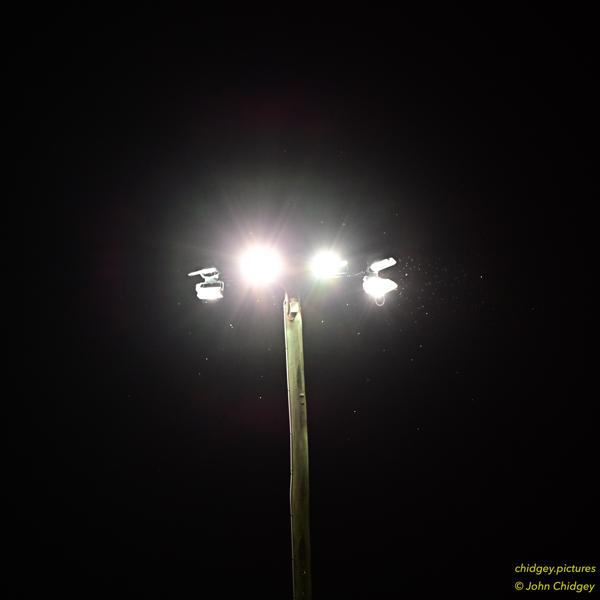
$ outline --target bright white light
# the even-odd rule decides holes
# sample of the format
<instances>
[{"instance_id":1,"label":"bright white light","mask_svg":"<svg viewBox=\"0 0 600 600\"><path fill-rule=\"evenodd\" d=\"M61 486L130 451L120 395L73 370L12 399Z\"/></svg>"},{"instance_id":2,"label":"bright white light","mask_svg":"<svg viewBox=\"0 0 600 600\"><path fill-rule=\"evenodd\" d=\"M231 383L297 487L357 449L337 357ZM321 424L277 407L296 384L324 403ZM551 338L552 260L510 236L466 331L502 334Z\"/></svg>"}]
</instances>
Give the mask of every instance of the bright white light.
<instances>
[{"instance_id":1,"label":"bright white light","mask_svg":"<svg viewBox=\"0 0 600 600\"><path fill-rule=\"evenodd\" d=\"M366 293L376 299L381 299L388 293L398 288L397 283L392 280L384 278L381 278L375 275L376 276L365 276L363 279L363 288Z\"/></svg>"},{"instance_id":2,"label":"bright white light","mask_svg":"<svg viewBox=\"0 0 600 600\"><path fill-rule=\"evenodd\" d=\"M255 246L246 251L242 257L240 262L243 275L248 281L260 284L272 282L278 277L282 270L282 261L278 254L272 249L265 246Z\"/></svg>"},{"instance_id":3,"label":"bright white light","mask_svg":"<svg viewBox=\"0 0 600 600\"><path fill-rule=\"evenodd\" d=\"M370 265L370 270L376 273L380 271L395 265L397 260L392 257L375 262Z\"/></svg>"},{"instance_id":4,"label":"bright white light","mask_svg":"<svg viewBox=\"0 0 600 600\"><path fill-rule=\"evenodd\" d=\"M346 260L342 260L336 253L329 251L321 251L312 260L310 264L311 271L319 278L329 278L338 276L344 274L348 263Z\"/></svg>"},{"instance_id":5,"label":"bright white light","mask_svg":"<svg viewBox=\"0 0 600 600\"><path fill-rule=\"evenodd\" d=\"M205 300L209 301L223 298L223 290L224 286L222 282L214 283L208 283L204 282L196 285L196 291L197 297L201 300Z\"/></svg>"}]
</instances>

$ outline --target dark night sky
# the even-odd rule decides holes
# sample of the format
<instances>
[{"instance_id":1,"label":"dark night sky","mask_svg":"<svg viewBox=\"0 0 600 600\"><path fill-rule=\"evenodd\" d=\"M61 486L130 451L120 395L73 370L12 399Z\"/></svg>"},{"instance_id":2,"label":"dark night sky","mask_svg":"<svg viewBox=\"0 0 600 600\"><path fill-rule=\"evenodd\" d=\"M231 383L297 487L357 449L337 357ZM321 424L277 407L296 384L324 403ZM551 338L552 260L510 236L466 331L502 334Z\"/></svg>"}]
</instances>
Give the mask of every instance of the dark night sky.
<instances>
[{"instance_id":1,"label":"dark night sky","mask_svg":"<svg viewBox=\"0 0 600 600\"><path fill-rule=\"evenodd\" d=\"M62 597L185 598L291 598L288 424L280 289L250 292L234 281L236 255L252 240L269 239L296 265L322 246L335 244L358 269L377 257L395 256L401 292L377 309L353 279L318 287L300 276L289 286L302 295L311 465L311 513L315 598L425 598L458 591L462 597L503 597L512 593L514 565L523 562L592 562L597 559L597 431L592 383L591 257L591 63L584 25L561 15L472 16L432 25L382 15L374 22L287 18L217 23L191 14L172 26L158 14L102 25L90 14L49 15L27 29L12 57L23 121L21 141L23 211L8 232L22 252L24 327L18 333L17 414L8 436L14 485L9 486L10 586L26 599L51 590ZM198 302L186 272L215 264L232 277L223 302L209 305Z\"/></svg>"}]
</instances>

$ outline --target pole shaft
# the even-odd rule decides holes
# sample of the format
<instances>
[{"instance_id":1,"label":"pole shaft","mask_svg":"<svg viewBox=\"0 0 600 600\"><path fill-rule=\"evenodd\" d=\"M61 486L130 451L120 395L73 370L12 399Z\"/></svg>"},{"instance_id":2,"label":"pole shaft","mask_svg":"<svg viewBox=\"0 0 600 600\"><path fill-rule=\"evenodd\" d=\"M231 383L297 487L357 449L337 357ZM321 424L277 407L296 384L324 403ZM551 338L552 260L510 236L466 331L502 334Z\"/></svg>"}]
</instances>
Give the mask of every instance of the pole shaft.
<instances>
[{"instance_id":1,"label":"pole shaft","mask_svg":"<svg viewBox=\"0 0 600 600\"><path fill-rule=\"evenodd\" d=\"M293 579L293 600L311 600L312 595L309 515L309 481L308 440L302 329L302 322L299 298L289 298L286 293L284 304L284 319L290 434L290 501Z\"/></svg>"}]
</instances>

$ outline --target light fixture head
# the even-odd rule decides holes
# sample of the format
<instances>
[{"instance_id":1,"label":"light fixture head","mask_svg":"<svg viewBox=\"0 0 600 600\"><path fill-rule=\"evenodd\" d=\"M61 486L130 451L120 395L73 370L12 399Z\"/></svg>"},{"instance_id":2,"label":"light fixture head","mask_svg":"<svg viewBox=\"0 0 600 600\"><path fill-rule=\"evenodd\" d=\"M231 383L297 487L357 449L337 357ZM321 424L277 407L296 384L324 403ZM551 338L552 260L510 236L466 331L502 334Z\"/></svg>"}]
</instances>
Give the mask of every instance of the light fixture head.
<instances>
[{"instance_id":1,"label":"light fixture head","mask_svg":"<svg viewBox=\"0 0 600 600\"><path fill-rule=\"evenodd\" d=\"M374 298L379 305L383 304L384 299L386 294L398 288L398 284L391 279L381 278L376 274L368 275L363 278L363 288L366 293Z\"/></svg>"},{"instance_id":2,"label":"light fixture head","mask_svg":"<svg viewBox=\"0 0 600 600\"><path fill-rule=\"evenodd\" d=\"M223 298L224 282L219 280L220 273L216 267L211 267L205 268L187 274L191 277L199 275L205 280L202 283L196 284L195 288L197 297L201 300L206 301L216 300Z\"/></svg>"},{"instance_id":3,"label":"light fixture head","mask_svg":"<svg viewBox=\"0 0 600 600\"><path fill-rule=\"evenodd\" d=\"M193 272L188 273L189 277L200 275L206 280L216 279L219 275L219 270L215 267L204 268Z\"/></svg>"},{"instance_id":4,"label":"light fixture head","mask_svg":"<svg viewBox=\"0 0 600 600\"><path fill-rule=\"evenodd\" d=\"M392 257L384 259L375 262L370 265L369 270L375 273L379 273L380 271L395 265L397 261Z\"/></svg>"},{"instance_id":5,"label":"light fixture head","mask_svg":"<svg viewBox=\"0 0 600 600\"><path fill-rule=\"evenodd\" d=\"M253 246L246 251L242 256L240 262L240 267L243 275L246 280L252 283L260 285L270 283L278 278L282 270L283 266L282 261L278 253L273 249L267 246Z\"/></svg>"},{"instance_id":6,"label":"light fixture head","mask_svg":"<svg viewBox=\"0 0 600 600\"><path fill-rule=\"evenodd\" d=\"M346 274L348 269L348 261L341 259L335 252L329 251L322 251L315 255L310 264L310 268L312 272L316 277L324 279L338 277Z\"/></svg>"},{"instance_id":7,"label":"light fixture head","mask_svg":"<svg viewBox=\"0 0 600 600\"><path fill-rule=\"evenodd\" d=\"M220 281L208 282L206 281L196 285L196 295L200 300L209 301L215 300L223 298L224 282Z\"/></svg>"}]
</instances>

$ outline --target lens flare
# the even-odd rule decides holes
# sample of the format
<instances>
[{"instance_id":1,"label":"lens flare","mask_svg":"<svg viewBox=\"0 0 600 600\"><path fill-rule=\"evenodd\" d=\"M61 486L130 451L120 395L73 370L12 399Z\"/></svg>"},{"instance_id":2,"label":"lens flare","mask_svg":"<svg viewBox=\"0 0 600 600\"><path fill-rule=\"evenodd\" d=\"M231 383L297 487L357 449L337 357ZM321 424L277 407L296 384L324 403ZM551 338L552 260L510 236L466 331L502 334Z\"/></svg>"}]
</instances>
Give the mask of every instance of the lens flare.
<instances>
[{"instance_id":1,"label":"lens flare","mask_svg":"<svg viewBox=\"0 0 600 600\"><path fill-rule=\"evenodd\" d=\"M259 285L266 284L271 282L278 278L281 273L283 265L280 257L276 251L266 246L253 246L246 251L242 256L240 262L241 271L245 279L251 283Z\"/></svg>"},{"instance_id":2,"label":"lens flare","mask_svg":"<svg viewBox=\"0 0 600 600\"><path fill-rule=\"evenodd\" d=\"M347 261L340 258L336 253L329 251L321 251L313 258L310 264L310 269L315 276L319 278L330 278L342 275L347 272Z\"/></svg>"}]
</instances>

